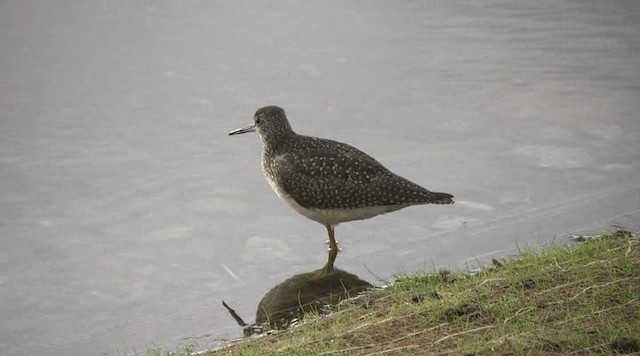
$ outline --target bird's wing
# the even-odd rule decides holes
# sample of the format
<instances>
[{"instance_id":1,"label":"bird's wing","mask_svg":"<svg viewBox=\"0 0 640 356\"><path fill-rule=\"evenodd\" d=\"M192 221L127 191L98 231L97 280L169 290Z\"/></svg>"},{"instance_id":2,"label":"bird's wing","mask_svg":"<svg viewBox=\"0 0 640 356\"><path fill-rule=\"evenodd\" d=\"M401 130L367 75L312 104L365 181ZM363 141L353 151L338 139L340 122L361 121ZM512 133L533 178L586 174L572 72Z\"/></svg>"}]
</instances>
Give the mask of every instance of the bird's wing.
<instances>
[{"instance_id":1,"label":"bird's wing","mask_svg":"<svg viewBox=\"0 0 640 356\"><path fill-rule=\"evenodd\" d=\"M354 147L331 140L335 149L329 152L320 145L316 147L307 144L305 150L299 150L294 153L284 153L276 156L272 163L279 185L301 206L309 208L340 209L385 205L408 205L435 202L437 197L431 192L391 172L374 159Z\"/></svg>"}]
</instances>

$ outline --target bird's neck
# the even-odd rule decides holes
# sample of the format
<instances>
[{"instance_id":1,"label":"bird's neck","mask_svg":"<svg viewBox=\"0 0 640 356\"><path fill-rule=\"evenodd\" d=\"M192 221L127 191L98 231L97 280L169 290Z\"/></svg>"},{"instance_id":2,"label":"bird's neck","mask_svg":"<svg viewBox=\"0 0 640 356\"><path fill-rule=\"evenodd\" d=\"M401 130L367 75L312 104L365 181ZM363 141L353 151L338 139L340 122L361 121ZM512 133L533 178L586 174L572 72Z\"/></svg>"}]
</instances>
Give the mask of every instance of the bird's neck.
<instances>
[{"instance_id":1,"label":"bird's neck","mask_svg":"<svg viewBox=\"0 0 640 356\"><path fill-rule=\"evenodd\" d=\"M271 133L267 135L262 135L262 139L265 149L269 151L276 151L282 146L287 144L290 140L295 139L296 133L291 130L286 131L282 131L275 133Z\"/></svg>"}]
</instances>

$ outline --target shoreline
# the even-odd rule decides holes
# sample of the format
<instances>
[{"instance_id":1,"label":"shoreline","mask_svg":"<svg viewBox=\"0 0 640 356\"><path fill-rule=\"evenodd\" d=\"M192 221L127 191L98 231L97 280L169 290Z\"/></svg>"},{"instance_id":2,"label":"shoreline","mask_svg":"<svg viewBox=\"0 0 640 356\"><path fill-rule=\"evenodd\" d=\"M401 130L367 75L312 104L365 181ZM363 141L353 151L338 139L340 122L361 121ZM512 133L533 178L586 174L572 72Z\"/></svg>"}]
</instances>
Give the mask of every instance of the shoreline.
<instances>
[{"instance_id":1,"label":"shoreline","mask_svg":"<svg viewBox=\"0 0 640 356\"><path fill-rule=\"evenodd\" d=\"M471 273L442 270L430 273L420 272L410 275L398 275L392 284L383 288L375 288L331 307L310 312L287 329L245 338L218 349L198 352L188 349L171 352L157 350L147 351L147 355L199 355L238 354L249 355L286 353L337 354L414 354L514 354L621 353L640 352L638 345L640 321L640 244L637 235L623 230L591 238L586 236L578 239L571 247L549 243L536 250L522 250L518 256L494 259L492 264Z\"/></svg>"}]
</instances>

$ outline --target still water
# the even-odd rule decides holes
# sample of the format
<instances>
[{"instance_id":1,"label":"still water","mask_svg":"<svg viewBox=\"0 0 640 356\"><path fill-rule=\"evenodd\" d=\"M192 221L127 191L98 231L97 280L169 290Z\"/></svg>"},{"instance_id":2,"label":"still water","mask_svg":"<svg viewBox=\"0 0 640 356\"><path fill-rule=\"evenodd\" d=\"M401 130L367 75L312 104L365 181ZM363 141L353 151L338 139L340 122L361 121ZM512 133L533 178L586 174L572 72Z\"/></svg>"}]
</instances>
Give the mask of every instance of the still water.
<instances>
[{"instance_id":1,"label":"still water","mask_svg":"<svg viewBox=\"0 0 640 356\"><path fill-rule=\"evenodd\" d=\"M259 166L261 143L257 135L228 137L226 132L249 123L256 108L270 104L284 106L296 131L347 142L369 153L392 170L432 190L454 193L458 202L452 206L422 206L336 227L342 250L335 265L379 285L376 275L389 280L396 272L443 266L476 266L491 256L509 255L516 246L535 245L570 233L600 231L618 225L637 230L640 219L640 3L636 1L546 1L530 2L310 2L296 3L127 1L85 2L64 6L56 2L16 1L0 3L0 342L2 355L113 355L196 342L207 345L242 333L219 303L224 299L247 319L252 319L258 301L269 288L292 275L320 267L326 259L325 228L299 215L277 199L262 176Z\"/></svg>"}]
</instances>

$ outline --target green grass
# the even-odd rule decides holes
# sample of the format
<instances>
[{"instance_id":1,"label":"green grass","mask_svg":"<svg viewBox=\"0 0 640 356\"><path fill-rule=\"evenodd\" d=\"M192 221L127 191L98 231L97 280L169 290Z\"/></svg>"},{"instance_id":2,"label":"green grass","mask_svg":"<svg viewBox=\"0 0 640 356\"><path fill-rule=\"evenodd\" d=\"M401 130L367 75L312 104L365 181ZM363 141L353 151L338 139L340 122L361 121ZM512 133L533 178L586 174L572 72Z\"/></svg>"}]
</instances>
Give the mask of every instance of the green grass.
<instances>
[{"instance_id":1,"label":"green grass","mask_svg":"<svg viewBox=\"0 0 640 356\"><path fill-rule=\"evenodd\" d=\"M209 352L204 355L214 355L219 353L253 355L290 353L297 354L319 354L329 352L348 354L438 354L473 355L508 354L519 355L538 354L561 355L576 353L611 353L610 343L621 336L640 337L640 257L638 238L622 234L614 234L587 241L570 248L549 245L536 252L524 251L519 257L504 260L504 266L487 268L474 275L463 274L421 273L397 276L396 281L388 288L370 293L372 301L368 306L346 307L327 316L308 315L303 322L283 332L259 338L247 338L224 349Z\"/></svg>"}]
</instances>

